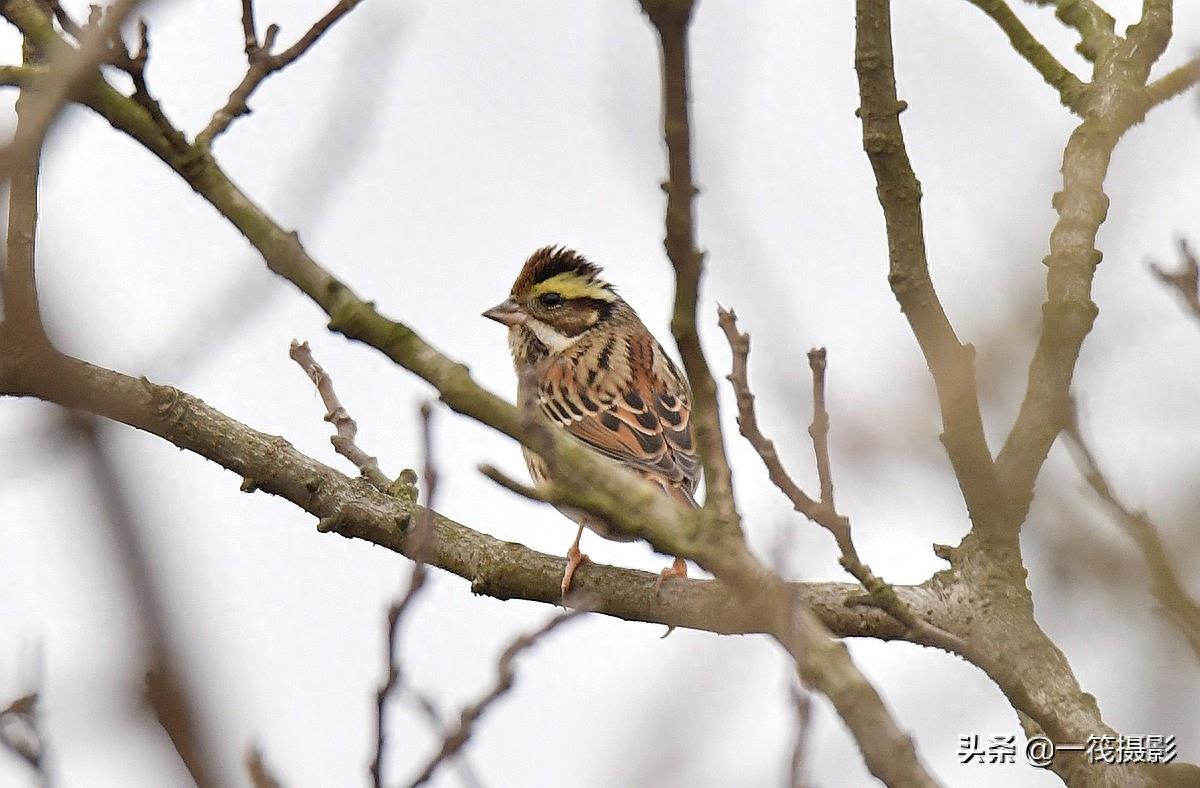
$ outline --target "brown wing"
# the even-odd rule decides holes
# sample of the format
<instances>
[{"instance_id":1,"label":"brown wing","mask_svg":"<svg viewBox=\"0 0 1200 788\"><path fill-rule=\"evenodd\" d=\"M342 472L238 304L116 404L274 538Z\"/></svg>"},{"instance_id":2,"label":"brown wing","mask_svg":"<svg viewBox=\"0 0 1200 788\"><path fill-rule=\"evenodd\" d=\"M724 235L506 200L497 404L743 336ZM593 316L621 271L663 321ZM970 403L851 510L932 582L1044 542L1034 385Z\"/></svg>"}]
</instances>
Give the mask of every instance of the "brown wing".
<instances>
[{"instance_id":1,"label":"brown wing","mask_svg":"<svg viewBox=\"0 0 1200 788\"><path fill-rule=\"evenodd\" d=\"M636 470L659 484L680 502L696 505L692 496L698 484L701 470L693 445L689 421L690 392L684 378L650 334L639 326L640 330L626 336L611 336L584 343L550 361L540 377L539 401L545 414L573 435L600 452Z\"/></svg>"}]
</instances>

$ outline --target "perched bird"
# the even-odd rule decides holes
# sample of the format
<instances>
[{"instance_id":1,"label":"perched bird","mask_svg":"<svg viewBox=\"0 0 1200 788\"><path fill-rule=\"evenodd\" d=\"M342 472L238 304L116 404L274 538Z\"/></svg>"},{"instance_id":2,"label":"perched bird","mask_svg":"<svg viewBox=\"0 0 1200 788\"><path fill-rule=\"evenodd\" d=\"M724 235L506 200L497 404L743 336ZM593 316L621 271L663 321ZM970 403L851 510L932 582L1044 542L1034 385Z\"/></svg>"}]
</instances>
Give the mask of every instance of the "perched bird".
<instances>
[{"instance_id":1,"label":"perched bird","mask_svg":"<svg viewBox=\"0 0 1200 788\"><path fill-rule=\"evenodd\" d=\"M535 401L544 416L590 448L659 485L668 496L691 507L697 506L693 496L702 473L693 445L689 421L691 394L687 380L614 287L600 278L601 269L576 252L562 247L543 247L530 256L513 284L509 298L482 315L508 326L508 340L518 378L519 402ZM574 572L587 558L578 547L585 526L606 538L621 541L634 539L600 518L560 506L560 511L580 526L567 555L568 563L561 585L563 596L569 592ZM525 462L536 485L554 477L553 468L531 451L524 449ZM687 574L685 561L677 557L672 566L662 571L658 580Z\"/></svg>"}]
</instances>

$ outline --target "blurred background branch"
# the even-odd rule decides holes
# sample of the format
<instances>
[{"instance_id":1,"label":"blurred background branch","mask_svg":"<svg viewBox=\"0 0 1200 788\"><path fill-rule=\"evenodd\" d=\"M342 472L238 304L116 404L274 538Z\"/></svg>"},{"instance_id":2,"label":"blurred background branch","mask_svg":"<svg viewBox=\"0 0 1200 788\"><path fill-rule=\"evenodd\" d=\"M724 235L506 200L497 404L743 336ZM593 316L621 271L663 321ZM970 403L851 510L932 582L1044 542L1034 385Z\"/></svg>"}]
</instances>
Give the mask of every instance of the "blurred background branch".
<instances>
[{"instance_id":1,"label":"blurred background branch","mask_svg":"<svg viewBox=\"0 0 1200 788\"><path fill-rule=\"evenodd\" d=\"M1152 262L1149 266L1156 277L1180 296L1193 317L1200 319L1200 264L1187 241L1181 237L1178 242L1180 255L1180 265L1173 271Z\"/></svg>"},{"instance_id":2,"label":"blurred background branch","mask_svg":"<svg viewBox=\"0 0 1200 788\"><path fill-rule=\"evenodd\" d=\"M1080 472L1089 486L1114 519L1133 541L1146 563L1151 579L1151 592L1169 618L1186 638L1197 658L1200 659L1200 606L1190 596L1181 583L1169 557L1169 552L1162 540L1159 529L1146 513L1131 510L1117 496L1104 473L1100 470L1092 450L1084 437L1079 421L1077 409L1073 403L1069 422L1065 434L1076 458Z\"/></svg>"}]
</instances>

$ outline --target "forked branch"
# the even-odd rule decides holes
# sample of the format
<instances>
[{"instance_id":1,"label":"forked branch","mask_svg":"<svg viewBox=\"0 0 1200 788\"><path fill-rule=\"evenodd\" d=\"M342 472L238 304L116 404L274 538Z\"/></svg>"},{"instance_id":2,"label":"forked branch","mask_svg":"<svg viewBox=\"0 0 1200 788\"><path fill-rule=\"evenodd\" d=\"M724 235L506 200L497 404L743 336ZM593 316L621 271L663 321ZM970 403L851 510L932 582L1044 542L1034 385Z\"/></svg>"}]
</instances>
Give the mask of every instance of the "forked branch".
<instances>
[{"instance_id":1,"label":"forked branch","mask_svg":"<svg viewBox=\"0 0 1200 788\"><path fill-rule=\"evenodd\" d=\"M206 126L196 137L196 144L203 148L210 148L216 138L226 131L236 118L250 113L248 99L266 78L292 64L302 56L334 25L359 4L363 0L340 0L291 46L279 53L272 53L280 28L275 24L269 25L261 42L257 39L253 0L243 0L241 17L248 67L246 74L230 94L225 104L214 113Z\"/></svg>"},{"instance_id":2,"label":"forked branch","mask_svg":"<svg viewBox=\"0 0 1200 788\"><path fill-rule=\"evenodd\" d=\"M380 469L377 458L367 453L356 444L357 424L340 401L333 387L332 378L316 361L307 342L292 341L289 348L289 357L299 365L313 382L326 408L324 420L334 425L337 433L329 439L335 450L358 468L360 473L378 489L387 492L392 482Z\"/></svg>"},{"instance_id":3,"label":"forked branch","mask_svg":"<svg viewBox=\"0 0 1200 788\"><path fill-rule=\"evenodd\" d=\"M962 655L971 651L961 638L931 624L915 614L890 585L879 577L861 560L854 543L849 519L837 513L834 503L832 474L828 443L830 421L825 400L826 349L822 348L809 351L808 356L813 383L813 419L808 431L812 440L820 488L820 500L814 500L796 483L784 466L772 441L763 434L758 424L754 397L748 381L749 335L738 331L736 313L719 307L719 323L730 345L732 353L732 371L727 377L734 389L738 408L737 422L741 433L752 445L767 469L769 478L800 513L829 532L834 538L841 554L839 560L844 569L859 581L870 596L870 602L885 611L899 622L913 641Z\"/></svg>"}]
</instances>

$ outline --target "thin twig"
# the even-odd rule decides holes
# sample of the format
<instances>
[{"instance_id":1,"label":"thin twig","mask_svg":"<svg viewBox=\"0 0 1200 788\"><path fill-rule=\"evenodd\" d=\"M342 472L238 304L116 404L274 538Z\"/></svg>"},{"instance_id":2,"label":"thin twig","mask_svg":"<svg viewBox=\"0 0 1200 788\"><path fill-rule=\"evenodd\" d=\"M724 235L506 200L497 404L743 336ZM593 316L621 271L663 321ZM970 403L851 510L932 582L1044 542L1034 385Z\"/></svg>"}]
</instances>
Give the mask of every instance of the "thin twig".
<instances>
[{"instance_id":1,"label":"thin twig","mask_svg":"<svg viewBox=\"0 0 1200 788\"><path fill-rule=\"evenodd\" d=\"M357 424L341 403L334 389L331 377L316 361L307 342L292 340L289 347L289 357L297 363L313 382L326 408L324 420L334 425L337 433L329 439L336 452L350 461L371 484L382 491L388 491L392 481L380 469L377 458L367 453L356 444Z\"/></svg>"},{"instance_id":2,"label":"thin twig","mask_svg":"<svg viewBox=\"0 0 1200 788\"><path fill-rule=\"evenodd\" d=\"M197 705L179 669L179 659L167 625L167 617L157 593L127 484L120 474L107 442L100 433L95 419L89 415L72 412L66 418L66 426L82 440L91 465L95 486L101 495L103 520L109 531L115 557L126 578L134 608L144 630L146 671L146 699L198 788L216 785L216 770L198 735Z\"/></svg>"},{"instance_id":3,"label":"thin twig","mask_svg":"<svg viewBox=\"0 0 1200 788\"><path fill-rule=\"evenodd\" d=\"M1092 0L1026 0L1038 6L1055 6L1057 17L1065 24L1076 29L1082 39L1075 49L1086 59L1093 63L1106 54L1119 40L1115 33L1115 19Z\"/></svg>"},{"instance_id":4,"label":"thin twig","mask_svg":"<svg viewBox=\"0 0 1200 788\"><path fill-rule=\"evenodd\" d=\"M1181 583L1170 561L1167 550L1161 539L1160 530L1145 512L1136 512L1127 507L1116 495L1097 463L1095 456L1083 435L1075 403L1072 402L1070 419L1064 433L1073 449L1079 471L1092 490L1139 549L1148 567L1152 581L1151 592L1172 621L1186 637L1197 658L1200 659L1200 604L1193 600Z\"/></svg>"},{"instance_id":5,"label":"thin twig","mask_svg":"<svg viewBox=\"0 0 1200 788\"><path fill-rule=\"evenodd\" d=\"M340 0L303 35L291 46L276 55L271 52L279 32L279 25L269 25L260 44L257 38L253 17L253 0L243 0L241 15L248 69L244 77L231 93L226 103L214 113L206 127L196 136L196 144L202 148L211 147L214 140L226 130L236 118L249 113L248 99L267 77L286 68L302 56L335 24L358 5L363 0Z\"/></svg>"},{"instance_id":6,"label":"thin twig","mask_svg":"<svg viewBox=\"0 0 1200 788\"><path fill-rule=\"evenodd\" d=\"M1180 66L1158 79L1148 84L1142 92L1141 96L1143 107L1139 110L1142 114L1186 91L1200 82L1200 58L1195 58Z\"/></svg>"},{"instance_id":7,"label":"thin twig","mask_svg":"<svg viewBox=\"0 0 1200 788\"><path fill-rule=\"evenodd\" d=\"M1176 291L1183 299L1193 317L1200 319L1200 263L1185 239L1180 238L1178 243L1181 257L1181 264L1175 271L1169 271L1152 261L1150 265L1151 270L1158 279Z\"/></svg>"},{"instance_id":8,"label":"thin twig","mask_svg":"<svg viewBox=\"0 0 1200 788\"><path fill-rule=\"evenodd\" d=\"M968 646L962 639L922 619L897 595L894 588L879 577L860 558L854 544L849 519L837 513L833 499L833 485L828 446L829 418L825 402L826 353L824 349L811 350L808 357L813 377L813 421L809 431L813 442L822 500L816 501L804 492L788 473L771 440L763 434L758 424L753 394L748 382L749 335L738 331L735 312L718 307L718 319L732 350L732 371L727 377L734 388L738 410L737 421L741 434L750 442L766 467L771 480L792 504L795 510L833 535L841 554L838 562L861 583L870 596L870 602L886 611L902 624L915 641L947 649L956 653L966 653Z\"/></svg>"},{"instance_id":9,"label":"thin twig","mask_svg":"<svg viewBox=\"0 0 1200 788\"><path fill-rule=\"evenodd\" d=\"M402 685L399 691L408 697L425 718L429 725L439 737L443 738L448 734L449 729L441 714L431 699L410 684L403 682L403 677L400 678ZM482 788L483 783L465 754L460 752L454 760L454 767L459 779L465 788Z\"/></svg>"},{"instance_id":10,"label":"thin twig","mask_svg":"<svg viewBox=\"0 0 1200 788\"><path fill-rule=\"evenodd\" d=\"M154 98L148 87L145 74L150 51L150 46L148 25L144 19L138 21L138 45L136 51L131 53L119 34L114 40L110 62L130 76L134 87L133 99L144 108L175 152L187 155L193 153L193 149L182 132L168 119L158 100Z\"/></svg>"},{"instance_id":11,"label":"thin twig","mask_svg":"<svg viewBox=\"0 0 1200 788\"><path fill-rule=\"evenodd\" d=\"M811 697L802 687L792 686L791 691L792 704L796 714L796 733L791 756L789 774L789 785L793 788L805 788L807 782L805 778L808 744L811 734Z\"/></svg>"},{"instance_id":12,"label":"thin twig","mask_svg":"<svg viewBox=\"0 0 1200 788\"><path fill-rule=\"evenodd\" d=\"M748 384L748 357L750 349L750 336L738 331L736 312L718 307L718 321L728 340L732 353L732 371L726 378L731 383L736 395L737 411L736 422L742 435L749 441L765 465L770 479L792 504L796 510L815 522L822 513L819 503L806 494L794 481L783 465L772 441L761 432L757 420L754 395Z\"/></svg>"},{"instance_id":13,"label":"thin twig","mask_svg":"<svg viewBox=\"0 0 1200 788\"><path fill-rule=\"evenodd\" d=\"M514 662L516 658L560 626L587 611L581 610L571 610L556 615L541 627L512 641L498 660L496 681L484 696L461 711L459 723L445 736L438 752L427 762L417 777L410 784L410 788L422 785L429 781L439 766L456 755L468 742L478 721L491 705L511 688L515 680Z\"/></svg>"},{"instance_id":14,"label":"thin twig","mask_svg":"<svg viewBox=\"0 0 1200 788\"><path fill-rule=\"evenodd\" d=\"M248 750L245 757L245 766L248 777L253 788L283 788L281 784L268 767L258 746L252 745Z\"/></svg>"},{"instance_id":15,"label":"thin twig","mask_svg":"<svg viewBox=\"0 0 1200 788\"><path fill-rule=\"evenodd\" d=\"M45 763L45 740L39 724L38 706L39 694L35 691L14 700L0 712L0 747L7 751L26 764L33 773L39 786L46 788L51 784Z\"/></svg>"},{"instance_id":16,"label":"thin twig","mask_svg":"<svg viewBox=\"0 0 1200 788\"><path fill-rule=\"evenodd\" d=\"M72 37L78 43L82 43L83 39L87 32L86 28L75 21L73 17L63 8L59 0L42 0L53 14L63 31Z\"/></svg>"},{"instance_id":17,"label":"thin twig","mask_svg":"<svg viewBox=\"0 0 1200 788\"><path fill-rule=\"evenodd\" d=\"M823 347L810 350L807 355L813 382L813 420L809 428L809 434L813 444L819 483L821 504L836 512L834 498L831 465L829 454L828 438L830 422L825 400L825 384L827 361L827 351Z\"/></svg>"},{"instance_id":18,"label":"thin twig","mask_svg":"<svg viewBox=\"0 0 1200 788\"><path fill-rule=\"evenodd\" d=\"M242 8L241 19L244 41L244 51L247 57L250 58L258 46L258 38L254 16L253 0L241 0Z\"/></svg>"},{"instance_id":19,"label":"thin twig","mask_svg":"<svg viewBox=\"0 0 1200 788\"><path fill-rule=\"evenodd\" d=\"M386 634L386 677L376 694L375 746L369 770L374 788L383 788L382 761L386 748L386 711L389 700L402 684L398 656L398 642L399 626L404 615L423 588L427 577L426 562L432 543L433 524L432 516L438 482L438 473L435 465L432 432L432 406L424 402L420 409L423 454L424 458L422 475L425 488L425 504L418 517L414 518L414 563L405 593L388 608Z\"/></svg>"},{"instance_id":20,"label":"thin twig","mask_svg":"<svg viewBox=\"0 0 1200 788\"><path fill-rule=\"evenodd\" d=\"M410 575L407 588L401 597L390 605L387 613L386 642L387 671L385 680L380 686L376 694L375 744L370 769L373 788L381 788L384 784L382 773L382 761L387 742L386 713L388 702L401 683L397 657L399 625L405 613L424 586L426 579L425 564L419 562L414 565Z\"/></svg>"}]
</instances>

